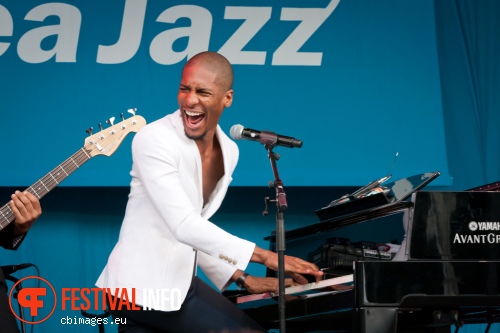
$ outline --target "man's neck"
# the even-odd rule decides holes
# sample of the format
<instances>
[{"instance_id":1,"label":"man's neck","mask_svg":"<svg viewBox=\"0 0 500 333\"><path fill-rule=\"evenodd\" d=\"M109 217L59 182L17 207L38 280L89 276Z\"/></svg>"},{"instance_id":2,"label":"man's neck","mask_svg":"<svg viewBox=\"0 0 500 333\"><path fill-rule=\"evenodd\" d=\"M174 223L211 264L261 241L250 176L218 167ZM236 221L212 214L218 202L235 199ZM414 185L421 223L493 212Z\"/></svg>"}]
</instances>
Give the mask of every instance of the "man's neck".
<instances>
[{"instance_id":1,"label":"man's neck","mask_svg":"<svg viewBox=\"0 0 500 333\"><path fill-rule=\"evenodd\" d=\"M207 133L202 139L194 140L197 145L199 151L202 158L212 153L214 146L218 148L218 142L216 137L215 132L213 133Z\"/></svg>"}]
</instances>

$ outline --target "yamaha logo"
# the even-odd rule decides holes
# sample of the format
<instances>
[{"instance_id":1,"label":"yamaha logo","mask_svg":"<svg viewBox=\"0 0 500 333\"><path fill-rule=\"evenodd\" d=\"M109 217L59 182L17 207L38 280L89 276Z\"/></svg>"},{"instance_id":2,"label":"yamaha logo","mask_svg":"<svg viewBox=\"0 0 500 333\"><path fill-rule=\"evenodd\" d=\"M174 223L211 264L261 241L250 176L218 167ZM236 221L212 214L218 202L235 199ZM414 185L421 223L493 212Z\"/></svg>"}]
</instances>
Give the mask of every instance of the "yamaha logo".
<instances>
[{"instance_id":1,"label":"yamaha logo","mask_svg":"<svg viewBox=\"0 0 500 333\"><path fill-rule=\"evenodd\" d=\"M470 221L468 225L470 231L478 231L476 230L483 231L496 231L500 230L500 222L489 222L481 221L483 222Z\"/></svg>"},{"instance_id":2,"label":"yamaha logo","mask_svg":"<svg viewBox=\"0 0 500 333\"><path fill-rule=\"evenodd\" d=\"M475 221L471 221L468 225L469 229L472 231L476 231L478 229L478 225Z\"/></svg>"},{"instance_id":3,"label":"yamaha logo","mask_svg":"<svg viewBox=\"0 0 500 333\"><path fill-rule=\"evenodd\" d=\"M456 233L453 240L453 243L458 243L465 244L463 243L476 244L483 244L487 243L494 244L492 243L499 244L500 242L500 234L489 232L491 233L485 234L460 234ZM500 230L500 222L488 222L482 221L480 222L472 221L468 223L468 227L471 232L482 231L496 231Z\"/></svg>"}]
</instances>

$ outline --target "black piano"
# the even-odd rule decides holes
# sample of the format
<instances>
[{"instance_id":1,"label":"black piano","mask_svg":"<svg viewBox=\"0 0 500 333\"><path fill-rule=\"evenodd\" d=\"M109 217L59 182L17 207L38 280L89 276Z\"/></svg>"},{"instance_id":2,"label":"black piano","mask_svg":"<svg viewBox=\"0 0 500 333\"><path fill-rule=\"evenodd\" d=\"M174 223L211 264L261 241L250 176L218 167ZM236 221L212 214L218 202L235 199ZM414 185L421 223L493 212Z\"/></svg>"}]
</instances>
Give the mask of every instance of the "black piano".
<instances>
[{"instance_id":1,"label":"black piano","mask_svg":"<svg viewBox=\"0 0 500 333\"><path fill-rule=\"evenodd\" d=\"M316 224L286 232L286 252L317 263L325 272L325 282L352 274L352 283L333 284L320 282L319 288L315 288L316 283L311 283L301 292L287 293L286 312L286 332L358 332L362 333L431 332L457 332L464 324L485 323L487 328L500 321L500 192L467 191L457 192L410 191L408 200L386 200L387 196L376 198L370 198L371 202L364 202L360 210L356 210L356 202L349 207L326 207L317 213L321 221ZM397 253L360 243L353 245L343 238L335 237L337 231L353 224L378 223L383 229L384 218L390 216L400 218L405 225L406 233ZM279 328L278 302L274 295L253 295L234 298L245 312L269 330ZM274 249L275 236L267 236L270 248ZM275 276L273 272L268 271L268 276Z\"/></svg>"}]
</instances>

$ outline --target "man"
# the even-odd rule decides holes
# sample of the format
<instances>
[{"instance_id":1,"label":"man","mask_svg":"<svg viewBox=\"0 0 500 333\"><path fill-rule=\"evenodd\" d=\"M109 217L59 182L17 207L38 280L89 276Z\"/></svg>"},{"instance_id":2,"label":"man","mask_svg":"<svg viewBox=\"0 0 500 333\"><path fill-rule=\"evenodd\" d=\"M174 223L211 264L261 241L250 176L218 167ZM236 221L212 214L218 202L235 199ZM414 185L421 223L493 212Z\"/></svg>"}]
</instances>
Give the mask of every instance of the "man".
<instances>
[{"instance_id":1,"label":"man","mask_svg":"<svg viewBox=\"0 0 500 333\"><path fill-rule=\"evenodd\" d=\"M217 125L223 110L231 105L233 98L233 74L231 65L222 55L212 52L203 52L191 58L184 66L178 96L179 110L146 126L135 135L132 146L133 160L131 190L119 239L97 284L100 288L136 288L136 305L145 305L141 290L147 288L164 288L180 290L182 306L178 309L168 303L154 311L111 311L115 317L126 318L126 325L120 325L120 332L239 332L248 331L263 332L262 328L226 299L195 276L197 263L216 287L222 290L235 281L252 292L277 291L277 279L253 277L242 274L250 261L260 263L274 270L278 268L277 254L257 247L252 243L229 234L208 221L220 206L229 185L238 157L238 148ZM319 279L322 274L315 265L294 257L285 257L285 271L299 283L307 282L301 274L310 274ZM287 284L295 284L288 278Z\"/></svg>"},{"instance_id":2,"label":"man","mask_svg":"<svg viewBox=\"0 0 500 333\"><path fill-rule=\"evenodd\" d=\"M23 192L17 191L11 196L10 207L15 218L14 222L7 225L0 232L0 246L9 249L16 250L35 221L41 214L42 210L38 199L32 194L28 192ZM2 333L15 333L19 331L15 318L10 309L8 301L6 281L2 270L0 267L0 325Z\"/></svg>"}]
</instances>

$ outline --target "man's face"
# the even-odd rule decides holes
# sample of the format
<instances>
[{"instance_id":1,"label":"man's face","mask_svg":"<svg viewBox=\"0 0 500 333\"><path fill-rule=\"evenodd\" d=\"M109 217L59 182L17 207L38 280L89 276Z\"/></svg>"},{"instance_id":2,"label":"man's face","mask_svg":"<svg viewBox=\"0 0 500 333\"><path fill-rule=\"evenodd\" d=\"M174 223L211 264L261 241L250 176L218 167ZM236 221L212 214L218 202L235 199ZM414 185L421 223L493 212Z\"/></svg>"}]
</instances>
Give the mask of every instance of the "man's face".
<instances>
[{"instance_id":1,"label":"man's face","mask_svg":"<svg viewBox=\"0 0 500 333\"><path fill-rule=\"evenodd\" d=\"M229 107L232 102L233 90L227 91L222 87L216 83L217 75L203 67L202 65L195 63L184 68L182 75L178 97L178 102L182 117L186 136L195 140L202 140L209 133L214 134L220 117L225 107Z\"/></svg>"}]
</instances>

